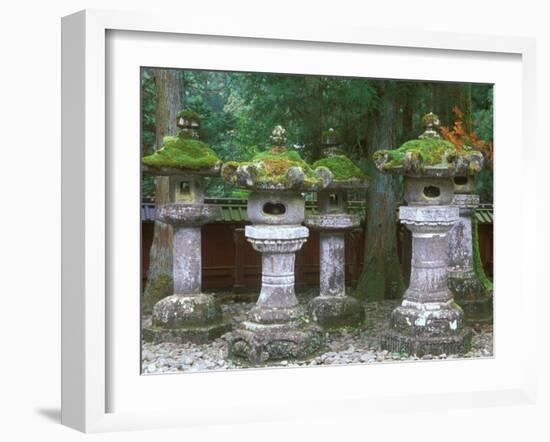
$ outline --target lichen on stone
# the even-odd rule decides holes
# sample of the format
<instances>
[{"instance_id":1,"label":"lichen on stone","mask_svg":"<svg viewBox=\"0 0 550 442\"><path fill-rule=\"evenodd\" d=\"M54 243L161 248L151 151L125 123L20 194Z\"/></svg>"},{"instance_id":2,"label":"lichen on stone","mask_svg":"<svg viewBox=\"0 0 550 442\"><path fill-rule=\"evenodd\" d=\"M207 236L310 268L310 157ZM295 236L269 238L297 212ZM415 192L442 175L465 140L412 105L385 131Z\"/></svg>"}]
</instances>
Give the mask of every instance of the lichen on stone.
<instances>
[{"instance_id":1,"label":"lichen on stone","mask_svg":"<svg viewBox=\"0 0 550 442\"><path fill-rule=\"evenodd\" d=\"M346 181L354 179L364 180L368 180L367 175L363 173L361 169L356 165L347 157L343 155L336 155L321 159L315 162L312 167L315 169L319 167L325 167L330 170L333 176L333 181Z\"/></svg>"},{"instance_id":2,"label":"lichen on stone","mask_svg":"<svg viewBox=\"0 0 550 442\"><path fill-rule=\"evenodd\" d=\"M416 140L411 140L403 144L400 148L391 150L382 150L375 152L373 158L375 161L385 155L386 159L383 167L385 170L397 167L403 167L406 155L409 154L412 161L417 161L426 166L440 164L447 160L455 155L456 150L453 144L445 140L439 139L420 139Z\"/></svg>"},{"instance_id":3,"label":"lichen on stone","mask_svg":"<svg viewBox=\"0 0 550 442\"><path fill-rule=\"evenodd\" d=\"M289 189L312 190L324 187L332 179L329 170L315 170L301 158L298 152L289 150L280 146L276 146L267 151L256 154L250 161L225 163L222 169L222 178L227 182L238 187L243 187L251 189Z\"/></svg>"},{"instance_id":4,"label":"lichen on stone","mask_svg":"<svg viewBox=\"0 0 550 442\"><path fill-rule=\"evenodd\" d=\"M192 120L199 121L199 117L198 113L188 109L186 109L181 111L177 114L177 118L183 118L188 120Z\"/></svg>"},{"instance_id":5,"label":"lichen on stone","mask_svg":"<svg viewBox=\"0 0 550 442\"><path fill-rule=\"evenodd\" d=\"M481 170L483 163L483 157L481 153L466 146L460 149L450 142L437 137L430 137L407 141L398 149L376 151L373 156L374 163L381 172L397 174L421 176L433 173L439 176L473 175Z\"/></svg>"},{"instance_id":6,"label":"lichen on stone","mask_svg":"<svg viewBox=\"0 0 550 442\"><path fill-rule=\"evenodd\" d=\"M421 120L423 126L425 127L429 125L435 126L439 126L440 122L438 116L431 112L428 112L430 113L424 115Z\"/></svg>"},{"instance_id":7,"label":"lichen on stone","mask_svg":"<svg viewBox=\"0 0 550 442\"><path fill-rule=\"evenodd\" d=\"M332 128L329 129L321 133L321 143L328 146L335 146L341 144L341 138L339 132L338 132Z\"/></svg>"},{"instance_id":8,"label":"lichen on stone","mask_svg":"<svg viewBox=\"0 0 550 442\"><path fill-rule=\"evenodd\" d=\"M163 140L163 147L153 154L142 158L143 164L153 167L166 167L187 170L196 170L212 168L220 161L215 152L204 143L195 139L189 138L185 135L183 136L166 136Z\"/></svg>"}]
</instances>

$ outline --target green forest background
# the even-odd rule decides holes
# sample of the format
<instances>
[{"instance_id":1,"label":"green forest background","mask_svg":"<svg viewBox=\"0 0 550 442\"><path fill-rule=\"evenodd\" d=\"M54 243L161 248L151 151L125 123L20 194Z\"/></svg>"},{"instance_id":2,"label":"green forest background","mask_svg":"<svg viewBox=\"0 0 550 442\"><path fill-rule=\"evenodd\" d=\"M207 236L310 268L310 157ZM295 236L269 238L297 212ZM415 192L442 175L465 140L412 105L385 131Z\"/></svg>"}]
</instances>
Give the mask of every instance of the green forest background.
<instances>
[{"instance_id":1,"label":"green forest background","mask_svg":"<svg viewBox=\"0 0 550 442\"><path fill-rule=\"evenodd\" d=\"M321 76L182 70L171 70L179 83L181 107L195 111L201 116L200 137L225 161L242 161L267 148L273 126L280 124L287 130L288 146L299 151L304 159L313 162L321 156L321 133L329 128L339 131L343 144L342 149L369 175L376 174L369 155L373 150L394 148L411 138L416 138L422 131L420 120L423 114L432 111L439 115L443 126L452 127L456 117L452 109L457 106L463 114L464 125L480 139L492 144L493 132L493 85L403 81ZM156 148L157 87L153 68L143 68L141 72L142 108L142 156L153 153ZM392 109L386 120L386 128L396 142L392 145L381 145L369 149L369 126L382 124L378 115L385 112L389 105ZM247 197L247 192L225 186L220 178L208 178L207 195L213 197ZM492 172L489 168L477 177L477 190L482 202L492 202ZM142 196L153 199L155 186L152 176L143 176ZM372 132L385 129L377 127Z\"/></svg>"},{"instance_id":2,"label":"green forest background","mask_svg":"<svg viewBox=\"0 0 550 442\"><path fill-rule=\"evenodd\" d=\"M493 203L493 85L439 82L389 80L341 77L142 68L141 75L141 155L149 155L162 145L163 136L177 134L176 115L182 108L198 112L201 120L200 138L210 146L223 161L243 161L270 147L270 136L274 126L281 125L287 130L287 148L297 150L306 161L314 162L322 156L321 134L330 128L338 131L342 144L341 148L370 178L369 188L364 192L351 195L352 199L363 201L367 209L364 226L365 243L356 247L363 247L364 255L363 270L352 295L362 300L397 299L404 293L405 283L400 267L397 250L397 208L402 202L402 178L379 173L374 166L372 155L376 150L397 148L405 141L417 138L422 132L421 117L431 111L440 117L442 135L459 148L468 145L483 152L487 166L476 178L476 189L482 203ZM149 311L157 300L172 293L172 266L171 229L162 223L155 223L154 239L150 252L150 264L143 296L144 311ZM144 174L142 178L142 196L160 205L169 203L167 178L154 178ZM206 178L208 197L247 198L248 192L223 185L221 178Z\"/></svg>"}]
</instances>

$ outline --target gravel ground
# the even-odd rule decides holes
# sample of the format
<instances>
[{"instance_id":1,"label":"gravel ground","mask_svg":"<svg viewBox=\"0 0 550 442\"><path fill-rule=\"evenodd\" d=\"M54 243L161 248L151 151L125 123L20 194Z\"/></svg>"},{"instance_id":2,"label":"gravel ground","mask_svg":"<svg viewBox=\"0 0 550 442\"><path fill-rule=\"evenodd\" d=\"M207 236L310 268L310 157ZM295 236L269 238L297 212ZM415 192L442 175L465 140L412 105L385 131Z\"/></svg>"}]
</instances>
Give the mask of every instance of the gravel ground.
<instances>
[{"instance_id":1,"label":"gravel ground","mask_svg":"<svg viewBox=\"0 0 550 442\"><path fill-rule=\"evenodd\" d=\"M361 330L342 331L327 333L326 338L327 347L325 352L312 359L303 361L287 361L273 362L268 365L274 367L287 366L292 367L316 365L389 363L397 361L412 361L420 358L396 353L390 353L379 348L378 340L380 334L387 326L389 315L398 303L397 301L385 301L366 303L366 327ZM219 338L210 343L199 345L190 343L182 344L165 343L161 344L142 343L142 370L144 374L174 373L183 372L196 372L208 370L224 370L242 368L238 362L227 360L227 346L223 339ZM455 359L493 357L493 334L492 325L479 325L473 327L472 350L463 356L453 355L426 355L421 359ZM223 310L232 317L232 322L236 324L245 320L247 311L255 304L251 303L232 303L222 305ZM150 317L143 317L144 324L150 322Z\"/></svg>"}]
</instances>

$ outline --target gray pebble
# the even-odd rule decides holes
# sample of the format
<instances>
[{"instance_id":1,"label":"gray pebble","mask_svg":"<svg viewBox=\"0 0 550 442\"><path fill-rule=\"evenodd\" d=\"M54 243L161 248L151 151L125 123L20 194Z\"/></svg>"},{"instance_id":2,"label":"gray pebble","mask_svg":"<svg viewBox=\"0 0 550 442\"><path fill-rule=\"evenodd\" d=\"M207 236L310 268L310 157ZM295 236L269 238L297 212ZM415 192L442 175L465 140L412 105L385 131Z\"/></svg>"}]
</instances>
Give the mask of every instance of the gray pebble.
<instances>
[{"instance_id":1,"label":"gray pebble","mask_svg":"<svg viewBox=\"0 0 550 442\"><path fill-rule=\"evenodd\" d=\"M335 332L326 332L326 353L307 361L282 361L271 365L284 367L313 366L322 364L335 365L395 361L418 360L418 357L401 353L392 353L380 348L380 334L387 329L391 311L400 303L397 301L385 301L381 302L370 302L365 305L366 319L366 329ZM243 368L239 362L227 360L227 341L219 338L207 344L200 345L192 343L176 344L170 343L154 344L144 342L142 352L143 373L192 372L213 370ZM491 328L480 327L474 334L472 340L472 349L467 355L442 355L438 356L426 355L421 359L453 359L467 357L490 357L493 353L493 337ZM248 312L254 305L253 303L222 304L222 310L231 317L234 325L246 319ZM150 317L144 317L142 324L150 324ZM311 298L316 295L312 291Z\"/></svg>"},{"instance_id":2,"label":"gray pebble","mask_svg":"<svg viewBox=\"0 0 550 442\"><path fill-rule=\"evenodd\" d=\"M146 361L151 361L151 360L155 359L155 357L154 353L148 350L144 350L142 354L142 359Z\"/></svg>"}]
</instances>

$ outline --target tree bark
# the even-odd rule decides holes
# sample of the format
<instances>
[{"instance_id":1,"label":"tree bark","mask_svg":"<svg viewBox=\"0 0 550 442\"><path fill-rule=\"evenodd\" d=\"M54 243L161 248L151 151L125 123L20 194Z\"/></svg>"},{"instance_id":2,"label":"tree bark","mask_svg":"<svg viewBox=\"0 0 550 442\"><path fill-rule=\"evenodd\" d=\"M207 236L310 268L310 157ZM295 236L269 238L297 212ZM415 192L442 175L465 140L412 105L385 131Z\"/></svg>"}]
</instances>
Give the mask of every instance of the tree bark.
<instances>
[{"instance_id":1,"label":"tree bark","mask_svg":"<svg viewBox=\"0 0 550 442\"><path fill-rule=\"evenodd\" d=\"M172 226L155 221L153 241L150 251L150 265L148 271L147 280L143 295L143 313L150 313L155 303L161 299L172 294L173 290L172 267L173 260L172 247ZM154 70L157 102L155 115L156 125L156 148L159 149L163 144L163 137L167 135L175 135L177 131L176 116L182 107L182 83L178 70L158 69ZM169 177L155 177L155 200L156 208L169 203Z\"/></svg>"},{"instance_id":2,"label":"tree bark","mask_svg":"<svg viewBox=\"0 0 550 442\"><path fill-rule=\"evenodd\" d=\"M366 202L368 208L367 212L365 232L365 255L363 268L358 283L355 296L361 299L376 300L401 297L404 291L403 279L397 251L397 236L396 197L399 186L399 178L389 175L380 174L372 162L372 155L376 150L383 149L395 148L400 135L399 112L396 87L390 82L386 82L378 88L380 103L379 108L367 117L367 151L370 181Z\"/></svg>"}]
</instances>

